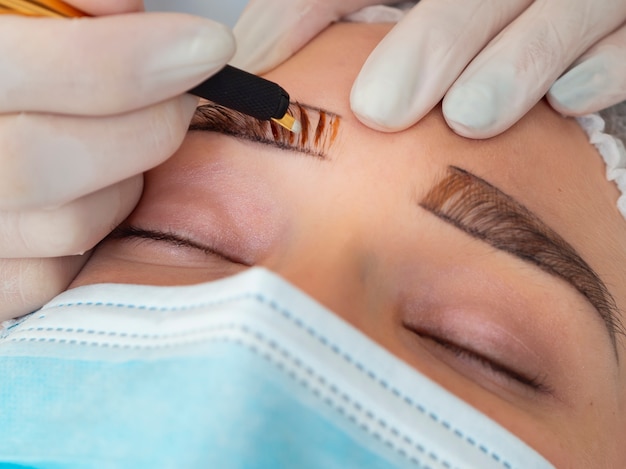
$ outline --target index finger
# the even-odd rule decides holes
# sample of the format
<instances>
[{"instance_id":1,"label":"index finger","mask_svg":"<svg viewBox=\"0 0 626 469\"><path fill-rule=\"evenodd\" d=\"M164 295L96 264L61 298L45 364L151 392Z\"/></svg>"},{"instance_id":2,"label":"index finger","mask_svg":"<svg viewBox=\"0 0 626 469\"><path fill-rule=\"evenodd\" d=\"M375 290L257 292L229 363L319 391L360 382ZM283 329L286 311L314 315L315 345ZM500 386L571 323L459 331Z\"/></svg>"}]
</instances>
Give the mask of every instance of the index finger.
<instances>
[{"instance_id":1,"label":"index finger","mask_svg":"<svg viewBox=\"0 0 626 469\"><path fill-rule=\"evenodd\" d=\"M183 93L221 68L234 52L234 41L230 32L225 26L207 19L176 13L139 13L95 18L66 19L30 18L7 15L0 17L0 96L0 113L29 111L81 115L106 115L117 114L144 107Z\"/></svg>"}]
</instances>

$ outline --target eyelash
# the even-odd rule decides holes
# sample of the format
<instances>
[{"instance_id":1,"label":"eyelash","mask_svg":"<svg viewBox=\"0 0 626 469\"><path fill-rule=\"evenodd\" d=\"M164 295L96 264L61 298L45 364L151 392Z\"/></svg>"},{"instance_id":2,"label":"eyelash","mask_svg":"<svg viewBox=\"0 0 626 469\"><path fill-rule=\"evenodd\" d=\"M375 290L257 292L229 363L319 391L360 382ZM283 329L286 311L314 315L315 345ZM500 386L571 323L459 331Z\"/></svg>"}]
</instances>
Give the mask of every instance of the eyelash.
<instances>
[{"instance_id":1,"label":"eyelash","mask_svg":"<svg viewBox=\"0 0 626 469\"><path fill-rule=\"evenodd\" d=\"M552 394L552 389L545 383L545 378L538 375L533 377L525 376L498 363L484 356L445 340L438 337L422 334L417 334L421 337L427 339L461 359L465 359L473 361L479 364L488 370L508 380L525 386L531 389L535 392L543 394Z\"/></svg>"},{"instance_id":2,"label":"eyelash","mask_svg":"<svg viewBox=\"0 0 626 469\"><path fill-rule=\"evenodd\" d=\"M216 257L230 263L248 266L250 265L240 259L237 259L230 255L225 254L216 249L200 245L190 240L184 238L173 233L154 230L147 230L131 225L117 227L109 236L109 238L118 239L133 239L146 240L160 242L165 242L178 247L186 247L202 251L206 255Z\"/></svg>"}]
</instances>

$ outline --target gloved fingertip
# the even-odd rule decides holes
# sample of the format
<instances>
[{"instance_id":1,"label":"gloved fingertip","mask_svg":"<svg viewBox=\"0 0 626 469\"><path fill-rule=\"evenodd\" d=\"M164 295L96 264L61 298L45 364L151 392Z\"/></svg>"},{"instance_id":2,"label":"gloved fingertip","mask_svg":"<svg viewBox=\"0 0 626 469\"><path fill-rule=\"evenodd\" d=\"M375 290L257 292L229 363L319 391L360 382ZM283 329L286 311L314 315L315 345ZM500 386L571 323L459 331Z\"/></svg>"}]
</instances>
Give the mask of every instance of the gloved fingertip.
<instances>
[{"instance_id":1,"label":"gloved fingertip","mask_svg":"<svg viewBox=\"0 0 626 469\"><path fill-rule=\"evenodd\" d=\"M281 2L252 2L244 11L235 25L233 30L237 43L237 49L230 63L234 66L253 73L263 73L277 65L288 57L294 50L288 38L291 34L292 29L297 23L298 17L292 5L287 9ZM280 17L280 22L275 20Z\"/></svg>"},{"instance_id":2,"label":"gloved fingertip","mask_svg":"<svg viewBox=\"0 0 626 469\"><path fill-rule=\"evenodd\" d=\"M356 117L365 125L375 130L387 132L393 132L403 130L409 127L412 123L407 117L406 103L399 103L396 96L386 87L381 88L380 84L375 80L368 80L366 81L357 79L352 89L350 97L351 108Z\"/></svg>"},{"instance_id":3,"label":"gloved fingertip","mask_svg":"<svg viewBox=\"0 0 626 469\"><path fill-rule=\"evenodd\" d=\"M445 119L451 129L459 135L470 138L489 138L499 133L500 121L503 113L500 109L498 95L491 85L471 82L463 85L453 87L447 94L443 101L442 108Z\"/></svg>"},{"instance_id":4,"label":"gloved fingertip","mask_svg":"<svg viewBox=\"0 0 626 469\"><path fill-rule=\"evenodd\" d=\"M186 28L180 27L176 30L177 36L170 40L167 46L157 48L147 56L145 68L155 76L155 80L168 81L182 80L206 75L206 73L218 71L235 53L235 41L230 29L223 25L206 19L197 19L194 24L191 20Z\"/></svg>"},{"instance_id":5,"label":"gloved fingertip","mask_svg":"<svg viewBox=\"0 0 626 469\"><path fill-rule=\"evenodd\" d=\"M237 51L229 63L231 65L251 73L260 74L264 73L268 71L286 58L289 55L273 48L277 45L273 43L259 44L258 48L253 45L254 41L251 40L247 41L238 41ZM260 49L265 52L260 54Z\"/></svg>"},{"instance_id":6,"label":"gloved fingertip","mask_svg":"<svg viewBox=\"0 0 626 469\"><path fill-rule=\"evenodd\" d=\"M552 86L548 95L551 105L558 111L564 114L571 115L575 115L584 113L593 106L593 99L602 93L602 90L607 88L606 77L608 76L600 58L594 57L581 63L573 68L556 81Z\"/></svg>"},{"instance_id":7,"label":"gloved fingertip","mask_svg":"<svg viewBox=\"0 0 626 469\"><path fill-rule=\"evenodd\" d=\"M354 112L355 115L360 122L366 126L374 130L384 132L394 132L399 131L404 129L402 128L397 128L384 121L382 122L370 118L370 117Z\"/></svg>"}]
</instances>

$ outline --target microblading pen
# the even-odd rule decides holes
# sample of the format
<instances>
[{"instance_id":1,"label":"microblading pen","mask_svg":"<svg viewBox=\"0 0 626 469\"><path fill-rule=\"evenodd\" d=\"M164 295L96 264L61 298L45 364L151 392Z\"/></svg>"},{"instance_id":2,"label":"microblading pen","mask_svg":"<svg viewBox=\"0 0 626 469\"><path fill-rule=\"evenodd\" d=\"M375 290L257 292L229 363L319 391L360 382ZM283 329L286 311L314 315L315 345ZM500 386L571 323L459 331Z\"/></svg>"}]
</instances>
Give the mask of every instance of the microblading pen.
<instances>
[{"instance_id":1,"label":"microblading pen","mask_svg":"<svg viewBox=\"0 0 626 469\"><path fill-rule=\"evenodd\" d=\"M289 130L298 133L301 129L301 123L288 113L290 99L288 93L277 84L273 82L231 66L227 65L220 71L189 91L189 93L209 100L215 103L261 120L272 120Z\"/></svg>"},{"instance_id":2,"label":"microblading pen","mask_svg":"<svg viewBox=\"0 0 626 469\"><path fill-rule=\"evenodd\" d=\"M276 83L270 81L228 65L221 70L188 92L223 106L261 120L271 120L291 131L296 133L301 130L301 124L288 111L290 100L288 93ZM90 16L60 0L0 0L0 14L15 14L27 16L68 17Z\"/></svg>"}]
</instances>

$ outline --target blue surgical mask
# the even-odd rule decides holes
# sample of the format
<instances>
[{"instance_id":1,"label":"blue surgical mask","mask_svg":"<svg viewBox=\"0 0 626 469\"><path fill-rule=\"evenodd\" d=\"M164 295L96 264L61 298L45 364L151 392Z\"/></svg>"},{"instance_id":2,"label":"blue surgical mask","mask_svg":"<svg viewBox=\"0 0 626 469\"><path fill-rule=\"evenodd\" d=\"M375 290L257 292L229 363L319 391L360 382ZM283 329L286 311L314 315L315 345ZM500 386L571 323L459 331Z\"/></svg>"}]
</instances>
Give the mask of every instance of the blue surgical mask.
<instances>
[{"instance_id":1,"label":"blue surgical mask","mask_svg":"<svg viewBox=\"0 0 626 469\"><path fill-rule=\"evenodd\" d=\"M12 326L0 340L0 462L43 468L295 468L299 469L446 468L545 468L551 465L514 435L395 357L285 281L263 269L254 268L236 276L206 284L181 287L161 287L126 285L92 285L65 292L41 310Z\"/></svg>"}]
</instances>

